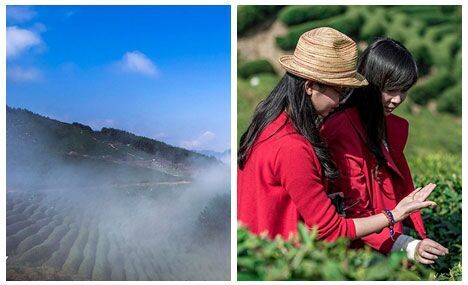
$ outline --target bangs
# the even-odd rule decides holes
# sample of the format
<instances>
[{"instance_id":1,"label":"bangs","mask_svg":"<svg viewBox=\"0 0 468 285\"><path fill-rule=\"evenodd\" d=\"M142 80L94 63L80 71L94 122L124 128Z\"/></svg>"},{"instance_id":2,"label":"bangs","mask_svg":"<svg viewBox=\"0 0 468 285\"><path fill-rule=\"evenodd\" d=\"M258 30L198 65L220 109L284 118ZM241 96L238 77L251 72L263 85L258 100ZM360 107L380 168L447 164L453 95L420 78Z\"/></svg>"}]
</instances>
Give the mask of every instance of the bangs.
<instances>
[{"instance_id":1,"label":"bangs","mask_svg":"<svg viewBox=\"0 0 468 285\"><path fill-rule=\"evenodd\" d=\"M409 51L397 41L389 39L384 39L374 42L364 53L364 55L361 59L359 65L366 78L371 83L379 87L381 91L392 91L399 90L406 91L412 87L416 82L418 78L418 69L415 61Z\"/></svg>"},{"instance_id":2,"label":"bangs","mask_svg":"<svg viewBox=\"0 0 468 285\"><path fill-rule=\"evenodd\" d=\"M382 86L382 90L390 91L394 91L399 90L406 91L410 89L416 82L418 78L418 73L417 68L412 58L408 59L403 59L393 64L393 68L387 70L386 79L384 85Z\"/></svg>"}]
</instances>

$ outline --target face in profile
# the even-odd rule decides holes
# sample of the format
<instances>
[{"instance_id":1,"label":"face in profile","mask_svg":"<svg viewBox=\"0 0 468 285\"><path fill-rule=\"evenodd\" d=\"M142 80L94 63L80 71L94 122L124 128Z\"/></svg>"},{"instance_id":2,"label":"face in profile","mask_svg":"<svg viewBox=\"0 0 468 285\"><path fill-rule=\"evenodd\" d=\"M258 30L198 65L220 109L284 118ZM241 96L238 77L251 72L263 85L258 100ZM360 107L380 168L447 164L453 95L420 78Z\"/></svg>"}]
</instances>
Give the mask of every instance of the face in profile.
<instances>
[{"instance_id":1,"label":"face in profile","mask_svg":"<svg viewBox=\"0 0 468 285\"><path fill-rule=\"evenodd\" d=\"M350 88L345 88L332 86L316 83L311 81L307 81L305 86L306 92L310 97L313 105L315 109L319 116L324 117L328 116L328 114L335 110L338 106L341 100L345 97L350 93Z\"/></svg>"},{"instance_id":2,"label":"face in profile","mask_svg":"<svg viewBox=\"0 0 468 285\"><path fill-rule=\"evenodd\" d=\"M384 109L385 116L390 114L406 99L407 95L407 91L397 90L393 90L389 91L382 91L382 102Z\"/></svg>"}]
</instances>

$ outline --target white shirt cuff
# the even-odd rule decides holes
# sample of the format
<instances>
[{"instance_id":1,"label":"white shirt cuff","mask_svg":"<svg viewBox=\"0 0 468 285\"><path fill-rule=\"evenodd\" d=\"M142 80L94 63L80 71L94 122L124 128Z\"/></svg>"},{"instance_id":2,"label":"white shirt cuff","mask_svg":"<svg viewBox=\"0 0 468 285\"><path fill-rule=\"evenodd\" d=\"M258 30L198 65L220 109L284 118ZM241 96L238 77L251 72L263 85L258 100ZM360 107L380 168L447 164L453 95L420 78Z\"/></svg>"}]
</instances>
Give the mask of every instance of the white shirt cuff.
<instances>
[{"instance_id":1,"label":"white shirt cuff","mask_svg":"<svg viewBox=\"0 0 468 285\"><path fill-rule=\"evenodd\" d=\"M414 260L416 247L420 240L419 240L407 235L400 235L395 242L391 250L392 252L401 251L406 251L407 256L409 260Z\"/></svg>"}]
</instances>

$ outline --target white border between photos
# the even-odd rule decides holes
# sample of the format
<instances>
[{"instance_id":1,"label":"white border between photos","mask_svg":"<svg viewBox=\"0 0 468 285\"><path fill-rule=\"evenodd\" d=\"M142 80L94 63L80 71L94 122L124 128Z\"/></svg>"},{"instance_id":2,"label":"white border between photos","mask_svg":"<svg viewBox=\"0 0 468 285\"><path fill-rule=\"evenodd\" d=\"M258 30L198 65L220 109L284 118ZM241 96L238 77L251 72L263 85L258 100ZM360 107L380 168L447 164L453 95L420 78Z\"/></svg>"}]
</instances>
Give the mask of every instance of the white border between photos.
<instances>
[{"instance_id":1,"label":"white border between photos","mask_svg":"<svg viewBox=\"0 0 468 285\"><path fill-rule=\"evenodd\" d=\"M2 44L0 47L0 61L1 67L0 71L1 81L0 79L1 89L0 95L1 97L0 118L1 146L0 156L1 160L0 173L0 179L1 183L0 192L3 195L0 195L1 220L0 224L1 228L0 238L1 244L0 256L4 256L4 263L2 263L0 281L6 280L6 45ZM0 18L1 22L0 27L0 31L1 39L6 39L6 6L2 4L0 7Z\"/></svg>"},{"instance_id":2,"label":"white border between photos","mask_svg":"<svg viewBox=\"0 0 468 285\"><path fill-rule=\"evenodd\" d=\"M237 99L237 27L237 7L231 5L231 256L231 280L237 280L237 166Z\"/></svg>"},{"instance_id":3,"label":"white border between photos","mask_svg":"<svg viewBox=\"0 0 468 285\"><path fill-rule=\"evenodd\" d=\"M0 6L0 19L1 23L0 32L0 61L1 67L0 72L1 102L2 106L6 106L6 49L5 45L6 33L6 5L231 5L231 133L231 281L190 281L191 284L237 284L236 278L237 228L237 167L236 153L237 147L237 12L237 5L321 5L325 4L346 5L428 5L463 5L462 1L405 1L401 0L389 1L378 0L374 1L345 0L339 1L335 0L297 1L278 1L258 0L254 1L232 0L227 1L205 0L201 1L191 0L182 1L178 0L169 1L143 0L13 0L6 0ZM0 112L0 126L1 138L0 155L1 161L0 170L1 192L6 193L6 107L1 107ZM0 253L6 257L6 195L0 195L1 215ZM54 281L53 284L135 284L135 281ZM317 281L312 284L373 284L373 281L364 282L354 281ZM138 284L184 284L188 281L139 281ZM28 284L32 282L36 284L52 284L48 281L7 281L6 284ZM0 284L6 279L6 265L4 262L1 269ZM388 281L381 284L420 284L420 282L402 282ZM467 92L462 92L463 102L463 110L467 110ZM462 40L462 53L467 55L466 41ZM276 284L301 284L305 282L274 282ZM240 282L244 284L268 284L272 282ZM463 214L463 224L466 224L468 214L466 210ZM467 170L462 167L462 178L468 177ZM467 161L467 155L462 149L462 161ZM462 280L455 282L444 282L444 284L463 284ZM465 21L463 21L463 39L466 35ZM462 244L467 244L466 233L462 238ZM462 254L462 260L467 260L466 249ZM462 119L462 126L468 123L465 115ZM462 193L462 201L466 201L468 194ZM467 75L463 72L462 81L467 82ZM464 134L462 140L462 145L468 142ZM432 281L423 284L439 284L439 282ZM466 14L467 10L464 6L461 13ZM464 70L467 64L462 64Z\"/></svg>"}]
</instances>

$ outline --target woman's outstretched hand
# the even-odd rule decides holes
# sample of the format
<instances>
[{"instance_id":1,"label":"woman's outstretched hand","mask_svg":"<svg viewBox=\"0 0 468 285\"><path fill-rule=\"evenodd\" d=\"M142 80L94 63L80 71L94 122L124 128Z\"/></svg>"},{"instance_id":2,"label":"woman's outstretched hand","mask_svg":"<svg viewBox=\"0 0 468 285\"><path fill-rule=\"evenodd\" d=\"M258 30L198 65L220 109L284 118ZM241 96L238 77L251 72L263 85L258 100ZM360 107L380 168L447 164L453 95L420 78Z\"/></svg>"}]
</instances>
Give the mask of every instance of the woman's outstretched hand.
<instances>
[{"instance_id":1,"label":"woman's outstretched hand","mask_svg":"<svg viewBox=\"0 0 468 285\"><path fill-rule=\"evenodd\" d=\"M436 184L431 183L421 188L417 188L407 196L400 201L392 212L395 222L399 222L403 220L407 217L412 213L424 208L431 206L436 206L437 204L432 201L426 201L426 200L435 188Z\"/></svg>"},{"instance_id":2,"label":"woman's outstretched hand","mask_svg":"<svg viewBox=\"0 0 468 285\"><path fill-rule=\"evenodd\" d=\"M437 260L439 256L443 256L449 253L448 249L436 242L430 239L426 238L419 242L416 248L415 256L415 260L423 264L432 264Z\"/></svg>"}]
</instances>

